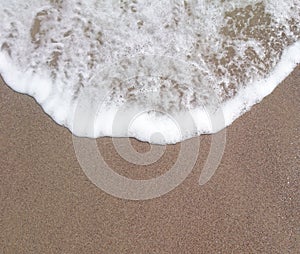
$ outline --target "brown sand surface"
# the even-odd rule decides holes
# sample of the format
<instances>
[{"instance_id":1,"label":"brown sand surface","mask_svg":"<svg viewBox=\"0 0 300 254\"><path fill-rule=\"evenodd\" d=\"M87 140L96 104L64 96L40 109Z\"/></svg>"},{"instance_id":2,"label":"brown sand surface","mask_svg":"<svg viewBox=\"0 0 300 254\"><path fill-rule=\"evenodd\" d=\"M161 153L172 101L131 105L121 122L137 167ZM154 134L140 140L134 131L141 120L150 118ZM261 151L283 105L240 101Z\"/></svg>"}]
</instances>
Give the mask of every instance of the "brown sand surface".
<instances>
[{"instance_id":1,"label":"brown sand surface","mask_svg":"<svg viewBox=\"0 0 300 254\"><path fill-rule=\"evenodd\" d=\"M56 124L48 117L31 97L16 93L1 82L0 89L0 253L198 253L299 253L300 248L299 235L300 224L299 165L299 145L300 67L298 67L276 90L227 129L227 140L225 153L217 172L209 182L203 186L198 185L199 176L207 155L211 136L201 136L201 150L194 170L180 186L162 197L145 201L130 201L112 197L92 184L81 168L76 158L72 142L72 136L68 130ZM175 160L181 144L168 146L165 156L153 166L144 167L132 165L121 158L114 149L110 137L98 140L99 147L110 166L118 172L133 178L150 178L166 171ZM133 141L134 147L140 151L146 151L149 146L137 141Z\"/></svg>"}]
</instances>

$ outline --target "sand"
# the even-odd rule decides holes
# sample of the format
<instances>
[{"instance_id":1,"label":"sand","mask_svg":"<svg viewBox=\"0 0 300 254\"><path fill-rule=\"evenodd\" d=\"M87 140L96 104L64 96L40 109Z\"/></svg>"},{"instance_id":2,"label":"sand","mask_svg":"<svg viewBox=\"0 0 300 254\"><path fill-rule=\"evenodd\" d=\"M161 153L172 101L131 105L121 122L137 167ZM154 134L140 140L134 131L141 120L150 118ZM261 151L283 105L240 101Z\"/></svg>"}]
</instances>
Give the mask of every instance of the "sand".
<instances>
[{"instance_id":1,"label":"sand","mask_svg":"<svg viewBox=\"0 0 300 254\"><path fill-rule=\"evenodd\" d=\"M203 186L198 186L198 180L208 152L211 136L201 136L201 148L197 162L192 172L180 186L162 197L145 201L130 201L116 198L107 194L91 183L82 170L76 158L72 142L72 134L66 129L56 124L48 117L31 97L14 92L1 81L0 88L0 217L0 253L214 253L299 253L300 245L299 230L300 226L299 163L299 145L300 67L298 67L274 92L227 128L227 140L225 152L218 170L209 182ZM115 171L132 178L147 179L163 173L173 164L180 148L180 144L168 146L165 156L151 167L135 166L123 160L115 151L110 138L98 139L99 148L108 163ZM135 148L139 151L147 151L149 145L136 141L132 141Z\"/></svg>"}]
</instances>

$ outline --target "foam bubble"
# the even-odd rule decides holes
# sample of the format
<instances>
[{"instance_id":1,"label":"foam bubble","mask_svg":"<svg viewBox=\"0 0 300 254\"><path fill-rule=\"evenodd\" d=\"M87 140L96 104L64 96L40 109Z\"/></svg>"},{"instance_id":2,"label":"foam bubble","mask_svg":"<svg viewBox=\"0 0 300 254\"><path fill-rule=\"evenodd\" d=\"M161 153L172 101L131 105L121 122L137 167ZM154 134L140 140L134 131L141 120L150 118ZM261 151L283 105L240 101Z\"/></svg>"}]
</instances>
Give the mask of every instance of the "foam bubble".
<instances>
[{"instance_id":1,"label":"foam bubble","mask_svg":"<svg viewBox=\"0 0 300 254\"><path fill-rule=\"evenodd\" d=\"M1 1L0 14L3 20L0 24L0 73L10 87L19 92L31 95L56 122L69 128L75 135L91 137L110 136L129 136L154 143L175 143L202 133L214 133L229 125L237 118L273 91L276 87L295 67L300 61L300 0L276 1L265 0L221 1L172 1L168 0L158 1L78 1L32 0L24 2L19 0Z\"/></svg>"}]
</instances>

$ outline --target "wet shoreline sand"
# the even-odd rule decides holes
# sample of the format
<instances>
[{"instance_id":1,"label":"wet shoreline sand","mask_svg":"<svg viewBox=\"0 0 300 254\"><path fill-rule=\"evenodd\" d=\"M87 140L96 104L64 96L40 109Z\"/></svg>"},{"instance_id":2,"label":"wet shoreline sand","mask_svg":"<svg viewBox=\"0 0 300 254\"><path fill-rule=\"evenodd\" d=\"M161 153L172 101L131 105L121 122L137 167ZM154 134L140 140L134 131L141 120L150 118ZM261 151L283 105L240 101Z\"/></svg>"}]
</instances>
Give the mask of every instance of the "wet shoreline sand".
<instances>
[{"instance_id":1,"label":"wet shoreline sand","mask_svg":"<svg viewBox=\"0 0 300 254\"><path fill-rule=\"evenodd\" d=\"M198 253L296 253L300 247L299 232L299 127L300 67L298 66L290 76L259 104L255 106L226 129L227 137L226 148L220 165L212 179L203 186L198 186L198 180L210 147L210 136L201 136L201 147L198 159L192 172L180 186L162 197L145 201L127 201L110 196L92 184L81 169L74 152L71 133L51 120L31 97L16 93L1 82L0 87L0 166L0 187L1 217L0 247L1 253ZM166 153L160 162L148 167L134 166L122 159L114 149L110 138L98 139L98 145L108 164L118 172L126 176L138 179L147 179L163 173L173 164L180 149L180 144L168 146ZM148 149L146 144L136 141L132 141L135 148L142 152Z\"/></svg>"}]
</instances>

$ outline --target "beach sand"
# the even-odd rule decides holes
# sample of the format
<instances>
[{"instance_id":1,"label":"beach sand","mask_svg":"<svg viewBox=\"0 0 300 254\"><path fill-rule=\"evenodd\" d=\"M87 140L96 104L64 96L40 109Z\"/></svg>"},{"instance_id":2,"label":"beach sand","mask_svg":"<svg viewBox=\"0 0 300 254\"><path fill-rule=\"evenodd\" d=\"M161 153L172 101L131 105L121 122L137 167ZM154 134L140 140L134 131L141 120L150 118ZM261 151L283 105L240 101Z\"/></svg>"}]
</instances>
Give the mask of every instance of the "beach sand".
<instances>
[{"instance_id":1,"label":"beach sand","mask_svg":"<svg viewBox=\"0 0 300 254\"><path fill-rule=\"evenodd\" d=\"M1 81L0 88L0 218L0 253L7 253L198 253L299 253L300 204L299 185L299 147L300 65L292 74L270 95L227 128L227 138L226 149L220 165L212 179L203 186L198 186L198 180L210 147L211 136L201 136L201 150L193 171L181 185L162 197L145 201L130 201L116 198L107 194L95 186L85 175L76 158L73 146L71 133L51 120L31 97L14 92ZM132 165L121 158L114 149L111 138L98 139L98 144L106 160L115 171L132 178L147 179L163 173L173 164L180 149L180 144L168 146L166 153L163 158L153 165L145 167ZM146 151L149 145L133 140L133 146L140 151Z\"/></svg>"}]
</instances>

